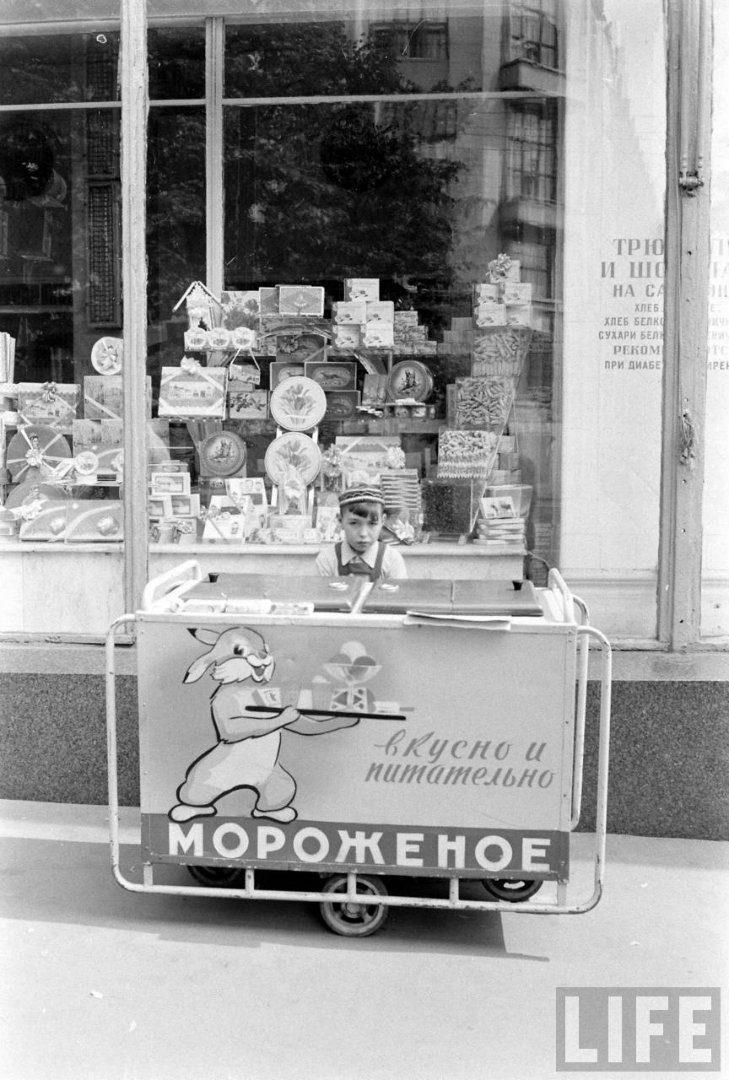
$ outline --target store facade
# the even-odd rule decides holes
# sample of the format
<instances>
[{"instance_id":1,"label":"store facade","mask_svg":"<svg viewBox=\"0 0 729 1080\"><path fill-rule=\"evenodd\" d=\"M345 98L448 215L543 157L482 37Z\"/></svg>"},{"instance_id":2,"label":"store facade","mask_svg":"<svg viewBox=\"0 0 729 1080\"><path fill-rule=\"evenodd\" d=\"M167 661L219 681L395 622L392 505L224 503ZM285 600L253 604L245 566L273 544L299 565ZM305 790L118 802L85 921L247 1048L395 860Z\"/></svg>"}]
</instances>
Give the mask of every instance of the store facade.
<instances>
[{"instance_id":1,"label":"store facade","mask_svg":"<svg viewBox=\"0 0 729 1080\"><path fill-rule=\"evenodd\" d=\"M17 718L3 718L16 774L3 781L8 797L100 801L99 734L103 634L112 619L137 605L145 580L187 557L204 567L313 575L316 552L333 538L336 493L347 482L380 482L411 577L540 579L556 565L619 650L616 665L617 830L715 836L723 830L718 781L725 737L729 588L729 461L725 430L727 290L726 150L716 135L726 114L726 14L707 3L558 0L354 1L264 0L237 5L210 3L37 4L33 11L5 0L0 83L0 314L3 418L2 673ZM134 649L127 654L130 747L133 756Z\"/></svg>"}]
</instances>

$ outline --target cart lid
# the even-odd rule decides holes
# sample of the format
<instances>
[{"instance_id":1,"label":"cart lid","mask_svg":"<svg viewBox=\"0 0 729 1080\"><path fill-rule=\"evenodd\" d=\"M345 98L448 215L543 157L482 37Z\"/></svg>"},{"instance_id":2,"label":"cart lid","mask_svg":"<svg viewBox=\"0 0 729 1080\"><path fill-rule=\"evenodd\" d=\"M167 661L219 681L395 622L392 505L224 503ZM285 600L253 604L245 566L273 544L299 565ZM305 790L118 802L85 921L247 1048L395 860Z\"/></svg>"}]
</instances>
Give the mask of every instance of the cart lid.
<instances>
[{"instance_id":1,"label":"cart lid","mask_svg":"<svg viewBox=\"0 0 729 1080\"><path fill-rule=\"evenodd\" d=\"M380 613L399 614L414 610L430 614L448 614L452 612L452 581L443 579L400 579L375 583L365 599L362 608L363 613Z\"/></svg>"},{"instance_id":2,"label":"cart lid","mask_svg":"<svg viewBox=\"0 0 729 1080\"><path fill-rule=\"evenodd\" d=\"M543 609L539 602L534 585L531 581L523 581L515 585L513 581L501 580L454 580L453 585L453 613L534 617L543 615Z\"/></svg>"},{"instance_id":3,"label":"cart lid","mask_svg":"<svg viewBox=\"0 0 729 1080\"><path fill-rule=\"evenodd\" d=\"M409 611L430 614L465 614L489 616L542 616L543 612L532 582L526 581L516 586L512 581L484 580L408 580L376 583L365 599L362 609L364 613L383 612L401 614Z\"/></svg>"},{"instance_id":4,"label":"cart lid","mask_svg":"<svg viewBox=\"0 0 729 1080\"><path fill-rule=\"evenodd\" d=\"M316 612L350 612L361 590L363 580L357 577L329 579L318 576L292 576L234 573L227 572L218 574L210 574L207 580L196 583L185 595L185 600L226 600L232 603L248 600L269 600L275 603L312 603Z\"/></svg>"}]
</instances>

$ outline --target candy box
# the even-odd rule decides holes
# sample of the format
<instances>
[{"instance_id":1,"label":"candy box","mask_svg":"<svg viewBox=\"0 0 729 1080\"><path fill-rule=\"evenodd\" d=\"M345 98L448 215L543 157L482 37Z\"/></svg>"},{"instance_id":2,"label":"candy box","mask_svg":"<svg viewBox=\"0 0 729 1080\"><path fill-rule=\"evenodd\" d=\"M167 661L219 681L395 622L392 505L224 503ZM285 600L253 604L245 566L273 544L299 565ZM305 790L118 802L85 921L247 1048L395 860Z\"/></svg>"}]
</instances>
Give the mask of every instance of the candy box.
<instances>
[{"instance_id":1,"label":"candy box","mask_svg":"<svg viewBox=\"0 0 729 1080\"><path fill-rule=\"evenodd\" d=\"M233 362L228 365L228 391L239 391L252 390L260 384L261 380L261 371L256 361L251 362Z\"/></svg>"},{"instance_id":2,"label":"candy box","mask_svg":"<svg viewBox=\"0 0 729 1080\"><path fill-rule=\"evenodd\" d=\"M344 280L344 296L345 300L350 301L360 300L371 301L379 300L379 293L380 283L379 279L369 278L352 278Z\"/></svg>"},{"instance_id":3,"label":"candy box","mask_svg":"<svg viewBox=\"0 0 729 1080\"><path fill-rule=\"evenodd\" d=\"M302 362L297 363L291 362L275 362L270 363L269 372L269 381L270 389L273 390L282 382L291 377L305 375L305 364Z\"/></svg>"},{"instance_id":4,"label":"candy box","mask_svg":"<svg viewBox=\"0 0 729 1080\"><path fill-rule=\"evenodd\" d=\"M396 328L411 327L419 326L419 316L417 311L412 309L405 310L398 310L394 311L393 321Z\"/></svg>"},{"instance_id":5,"label":"candy box","mask_svg":"<svg viewBox=\"0 0 729 1080\"><path fill-rule=\"evenodd\" d=\"M477 328L481 328L506 325L507 321L507 308L502 304L495 303L488 301L480 304L474 308L474 322Z\"/></svg>"},{"instance_id":6,"label":"candy box","mask_svg":"<svg viewBox=\"0 0 729 1080\"><path fill-rule=\"evenodd\" d=\"M366 301L366 323L377 322L394 323L394 302L378 300L379 301Z\"/></svg>"},{"instance_id":7,"label":"candy box","mask_svg":"<svg viewBox=\"0 0 729 1080\"><path fill-rule=\"evenodd\" d=\"M275 355L279 346L279 336L315 335L320 338L322 344L326 344L331 334L331 321L314 316L295 317L291 315L272 315L261 316L259 328L258 343L258 351L264 355Z\"/></svg>"},{"instance_id":8,"label":"candy box","mask_svg":"<svg viewBox=\"0 0 729 1080\"><path fill-rule=\"evenodd\" d=\"M58 384L53 382L41 383L19 383L17 388L18 408L18 423L23 424L41 424L70 432L73 420L76 416L79 391L77 384Z\"/></svg>"},{"instance_id":9,"label":"candy box","mask_svg":"<svg viewBox=\"0 0 729 1080\"><path fill-rule=\"evenodd\" d=\"M292 363L325 362L327 358L327 337L320 333L296 332L276 335L275 355L278 362Z\"/></svg>"},{"instance_id":10,"label":"candy box","mask_svg":"<svg viewBox=\"0 0 729 1080\"><path fill-rule=\"evenodd\" d=\"M204 368L195 362L183 360L181 367L162 367L158 409L159 416L180 416L225 418L227 374L226 368Z\"/></svg>"},{"instance_id":11,"label":"candy box","mask_svg":"<svg viewBox=\"0 0 729 1080\"><path fill-rule=\"evenodd\" d=\"M527 305L532 303L532 283L513 282L506 280L502 286L502 299L504 304L509 305Z\"/></svg>"},{"instance_id":12,"label":"candy box","mask_svg":"<svg viewBox=\"0 0 729 1080\"><path fill-rule=\"evenodd\" d=\"M234 384L229 383L228 396L228 416L232 419L266 419L268 414L268 391L258 389L234 388Z\"/></svg>"},{"instance_id":13,"label":"candy box","mask_svg":"<svg viewBox=\"0 0 729 1080\"><path fill-rule=\"evenodd\" d=\"M394 329L392 323L378 321L374 322L366 323L364 327L363 342L364 347L392 347L394 343Z\"/></svg>"},{"instance_id":14,"label":"candy box","mask_svg":"<svg viewBox=\"0 0 729 1080\"><path fill-rule=\"evenodd\" d=\"M116 476L119 470L123 445L123 422L119 420L101 420L75 419L72 426L73 444L73 452L76 459L80 454L89 452L96 456L97 462L96 476Z\"/></svg>"},{"instance_id":15,"label":"candy box","mask_svg":"<svg viewBox=\"0 0 729 1080\"><path fill-rule=\"evenodd\" d=\"M260 305L259 290L248 290L244 291L224 290L221 294L220 300L222 325L225 329L232 330L238 327L246 327L257 330L260 313Z\"/></svg>"},{"instance_id":16,"label":"candy box","mask_svg":"<svg viewBox=\"0 0 729 1080\"><path fill-rule=\"evenodd\" d=\"M473 297L474 305L478 305L487 302L496 302L499 297L499 285L495 283L477 283L473 285Z\"/></svg>"},{"instance_id":17,"label":"candy box","mask_svg":"<svg viewBox=\"0 0 729 1080\"><path fill-rule=\"evenodd\" d=\"M242 542L246 539L246 505L242 503L238 505L227 495L213 495L210 500L208 511L205 516L202 537L205 541Z\"/></svg>"},{"instance_id":18,"label":"candy box","mask_svg":"<svg viewBox=\"0 0 729 1080\"><path fill-rule=\"evenodd\" d=\"M280 285L279 290L279 313L283 315L304 316L323 316L324 308L324 288L316 286L298 286Z\"/></svg>"},{"instance_id":19,"label":"candy box","mask_svg":"<svg viewBox=\"0 0 729 1080\"><path fill-rule=\"evenodd\" d=\"M331 361L324 363L306 363L305 368L305 375L320 385L325 392L352 390L356 389L357 364L348 362Z\"/></svg>"},{"instance_id":20,"label":"candy box","mask_svg":"<svg viewBox=\"0 0 729 1080\"><path fill-rule=\"evenodd\" d=\"M101 420L106 419L123 420L123 399L122 376L84 376L84 418L94 420ZM146 415L150 418L152 405L151 398L152 384L150 375L146 377Z\"/></svg>"},{"instance_id":21,"label":"candy box","mask_svg":"<svg viewBox=\"0 0 729 1080\"><path fill-rule=\"evenodd\" d=\"M333 303L333 320L335 325L356 325L363 324L366 320L367 302L364 300L356 301L342 301Z\"/></svg>"},{"instance_id":22,"label":"candy box","mask_svg":"<svg viewBox=\"0 0 729 1080\"><path fill-rule=\"evenodd\" d=\"M260 287L258 291L259 295L259 308L261 316L279 314L279 288L276 286L272 287Z\"/></svg>"},{"instance_id":23,"label":"candy box","mask_svg":"<svg viewBox=\"0 0 729 1080\"><path fill-rule=\"evenodd\" d=\"M191 478L189 472L168 472L156 471L150 475L149 487L151 495L190 495Z\"/></svg>"},{"instance_id":24,"label":"candy box","mask_svg":"<svg viewBox=\"0 0 729 1080\"><path fill-rule=\"evenodd\" d=\"M334 348L341 350L350 350L360 348L362 344L362 334L360 325L335 324L332 328L332 344Z\"/></svg>"}]
</instances>

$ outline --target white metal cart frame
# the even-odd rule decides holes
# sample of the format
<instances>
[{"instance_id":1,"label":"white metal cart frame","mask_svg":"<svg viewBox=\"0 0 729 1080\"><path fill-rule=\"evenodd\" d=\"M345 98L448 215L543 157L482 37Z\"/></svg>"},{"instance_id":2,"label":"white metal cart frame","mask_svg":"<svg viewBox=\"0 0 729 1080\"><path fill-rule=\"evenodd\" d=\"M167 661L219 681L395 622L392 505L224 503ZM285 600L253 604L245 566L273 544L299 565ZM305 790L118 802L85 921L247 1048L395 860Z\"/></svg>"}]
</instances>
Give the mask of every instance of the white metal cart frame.
<instances>
[{"instance_id":1,"label":"white metal cart frame","mask_svg":"<svg viewBox=\"0 0 729 1080\"><path fill-rule=\"evenodd\" d=\"M599 902L604 884L612 670L610 644L602 633L589 625L586 605L573 596L557 571L550 571L546 592L552 609L564 623L574 628L577 652L573 766L571 780L571 816L568 830L573 831L579 820L581 806L589 647L596 644L600 651L600 695L593 888L590 896L578 902L567 903L565 882L558 882L555 902L525 899L518 902L497 899L477 900L461 896L461 878L452 872L428 875L448 879L448 897L388 895L373 878L378 876L354 867L342 867L335 889L307 890L260 888L256 882L257 867L244 866L244 887L221 887L154 883L153 864L145 863L141 882L126 878L120 865L116 681L115 653L117 632L122 628L132 629L139 615L125 613L111 624L106 639L106 706L110 840L112 872L118 884L130 892L226 898L318 902L329 926L341 933L350 933L326 918L326 911L337 907L355 912L365 910L384 916L390 907L424 907L458 911L504 911L537 914L578 914L590 911ZM144 593L143 610L163 613L174 622L184 608L184 595L203 576L197 563L191 560L151 581ZM351 931L359 935L374 932L366 927ZM237 617L228 615L228 624Z\"/></svg>"}]
</instances>

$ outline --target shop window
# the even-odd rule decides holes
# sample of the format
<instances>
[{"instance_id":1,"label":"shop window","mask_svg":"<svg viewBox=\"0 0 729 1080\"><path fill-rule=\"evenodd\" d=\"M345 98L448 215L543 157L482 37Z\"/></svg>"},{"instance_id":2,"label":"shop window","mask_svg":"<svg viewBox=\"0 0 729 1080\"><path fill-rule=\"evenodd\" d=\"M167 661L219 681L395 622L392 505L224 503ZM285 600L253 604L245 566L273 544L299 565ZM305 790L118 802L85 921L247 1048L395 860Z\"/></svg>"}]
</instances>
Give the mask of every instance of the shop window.
<instances>
[{"instance_id":1,"label":"shop window","mask_svg":"<svg viewBox=\"0 0 729 1080\"><path fill-rule=\"evenodd\" d=\"M205 38L204 27L165 28L153 27L148 33L149 75L149 95L151 100L205 99Z\"/></svg>"},{"instance_id":2,"label":"shop window","mask_svg":"<svg viewBox=\"0 0 729 1080\"><path fill-rule=\"evenodd\" d=\"M632 344L622 334L640 333L657 260L629 258L638 225L660 236L663 200L661 139L665 57L656 51L646 64L637 33L622 52L590 8L570 12L557 50L561 11L555 3L462 5L440 21L385 23L382 4L357 4L356 20L344 9L280 22L266 3L224 27L224 55L204 56L202 27L153 27L149 34L150 90L147 185L148 327L149 534L152 554L171 555L163 542L233 547L326 543L338 488L354 476L384 479L416 542L452 554L457 543L495 563L504 554L522 572L525 546L546 564L555 564L617 611L609 592L615 581L644 589L629 632L650 638L654 612L658 466L653 437L633 470L605 470L604 461L626 461L636 431L660 432L660 371L630 361L627 349L662 349L661 341ZM74 382L81 405L76 420L118 419L121 395L87 389L95 343L121 333L116 38L73 34L53 52L40 36L34 63L30 43L3 45L26 72L23 92L5 75L5 99L67 103L68 108L9 113L0 119L0 145L6 137L0 222L0 329L16 341L14 380L44 384ZM294 484L271 448L287 433L276 390L301 374L323 389L325 410L316 423L314 476L305 480L290 455ZM510 487L523 532L516 546L495 545L480 524L485 490ZM509 28L512 56L551 68L550 92L520 83L502 94L503 25ZM89 497L119 499L118 425L103 445L116 469ZM19 123L31 125L35 167L12 172ZM640 22L659 41L663 6L652 0ZM626 194L620 167L628 152L642 175ZM622 24L637 16L628 0L612 0L611 17ZM223 62L223 103L203 79ZM626 102L641 101L637 126L625 125ZM219 107L222 137L206 131L206 119ZM662 296L656 291L650 319L661 320ZM569 74L558 71L564 56L575 58ZM351 457L356 442L375 456ZM95 107L74 110L75 94ZM261 523L259 498L265 499L270 515ZM21 480L13 475L5 487L10 496ZM5 446L18 436L8 425Z\"/></svg>"},{"instance_id":3,"label":"shop window","mask_svg":"<svg viewBox=\"0 0 729 1080\"><path fill-rule=\"evenodd\" d=\"M379 119L381 126L398 125L407 136L416 142L433 144L455 139L458 131L458 102L454 100L441 99L434 101L422 101L411 104L405 109L392 102L383 103L380 107Z\"/></svg>"},{"instance_id":4,"label":"shop window","mask_svg":"<svg viewBox=\"0 0 729 1080\"><path fill-rule=\"evenodd\" d=\"M448 22L435 22L422 19L418 21L396 21L372 25L371 33L375 47L397 59L448 60Z\"/></svg>"},{"instance_id":5,"label":"shop window","mask_svg":"<svg viewBox=\"0 0 729 1080\"><path fill-rule=\"evenodd\" d=\"M556 125L554 120L543 112L528 110L511 110L508 116L507 127L508 148L506 158L506 198L511 199L532 199L542 202L554 202L556 197L557 167Z\"/></svg>"},{"instance_id":6,"label":"shop window","mask_svg":"<svg viewBox=\"0 0 729 1080\"><path fill-rule=\"evenodd\" d=\"M559 61L557 21L557 0L509 0L509 60L523 59L548 68L558 68Z\"/></svg>"},{"instance_id":7,"label":"shop window","mask_svg":"<svg viewBox=\"0 0 729 1080\"><path fill-rule=\"evenodd\" d=\"M118 56L118 33L104 33L37 35L15 37L7 35L0 39L0 102L4 105L23 105L117 100L119 93L116 71Z\"/></svg>"}]
</instances>

